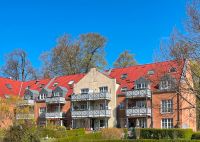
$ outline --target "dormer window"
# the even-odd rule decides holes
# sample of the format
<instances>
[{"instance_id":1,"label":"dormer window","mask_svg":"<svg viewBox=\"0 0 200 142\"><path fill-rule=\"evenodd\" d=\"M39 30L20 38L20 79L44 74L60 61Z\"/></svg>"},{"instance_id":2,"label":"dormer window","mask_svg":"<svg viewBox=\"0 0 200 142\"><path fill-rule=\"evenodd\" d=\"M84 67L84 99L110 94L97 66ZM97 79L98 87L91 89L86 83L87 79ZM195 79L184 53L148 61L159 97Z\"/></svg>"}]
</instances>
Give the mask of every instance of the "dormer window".
<instances>
[{"instance_id":1,"label":"dormer window","mask_svg":"<svg viewBox=\"0 0 200 142\"><path fill-rule=\"evenodd\" d=\"M149 75L153 75L155 73L154 70L149 70L147 74Z\"/></svg>"},{"instance_id":2,"label":"dormer window","mask_svg":"<svg viewBox=\"0 0 200 142\"><path fill-rule=\"evenodd\" d=\"M60 92L53 92L53 96L55 97L59 97L60 96Z\"/></svg>"},{"instance_id":3,"label":"dormer window","mask_svg":"<svg viewBox=\"0 0 200 142\"><path fill-rule=\"evenodd\" d=\"M54 87L58 85L58 83L56 81L53 85Z\"/></svg>"},{"instance_id":4,"label":"dormer window","mask_svg":"<svg viewBox=\"0 0 200 142\"><path fill-rule=\"evenodd\" d=\"M74 82L74 80L72 80L68 82L68 85L72 85Z\"/></svg>"},{"instance_id":5,"label":"dormer window","mask_svg":"<svg viewBox=\"0 0 200 142\"><path fill-rule=\"evenodd\" d=\"M176 79L171 77L169 74L167 74L162 77L160 82L159 85L160 90L170 90L168 89L172 90L170 89L175 89L176 85L175 82L176 84Z\"/></svg>"},{"instance_id":6,"label":"dormer window","mask_svg":"<svg viewBox=\"0 0 200 142\"><path fill-rule=\"evenodd\" d=\"M126 73L121 75L121 79L126 79L128 75Z\"/></svg>"},{"instance_id":7,"label":"dormer window","mask_svg":"<svg viewBox=\"0 0 200 142\"><path fill-rule=\"evenodd\" d=\"M176 68L175 67L171 67L173 68L170 68L169 72L170 72L173 73L171 72L176 72Z\"/></svg>"},{"instance_id":8,"label":"dormer window","mask_svg":"<svg viewBox=\"0 0 200 142\"><path fill-rule=\"evenodd\" d=\"M45 94L40 94L38 97L39 100L45 100L47 95Z\"/></svg>"},{"instance_id":9,"label":"dormer window","mask_svg":"<svg viewBox=\"0 0 200 142\"><path fill-rule=\"evenodd\" d=\"M143 77L141 77L135 81L135 89L144 89L149 88L150 82L150 81Z\"/></svg>"},{"instance_id":10,"label":"dormer window","mask_svg":"<svg viewBox=\"0 0 200 142\"><path fill-rule=\"evenodd\" d=\"M44 84L40 84L40 88L43 88L44 86Z\"/></svg>"},{"instance_id":11,"label":"dormer window","mask_svg":"<svg viewBox=\"0 0 200 142\"><path fill-rule=\"evenodd\" d=\"M147 88L148 85L145 83L138 83L140 84L136 84L135 88L138 89L143 89Z\"/></svg>"},{"instance_id":12,"label":"dormer window","mask_svg":"<svg viewBox=\"0 0 200 142\"><path fill-rule=\"evenodd\" d=\"M6 86L8 89L12 89L12 88L11 84L6 84Z\"/></svg>"},{"instance_id":13,"label":"dormer window","mask_svg":"<svg viewBox=\"0 0 200 142\"><path fill-rule=\"evenodd\" d=\"M164 80L160 82L160 88L161 90L170 89L172 86L172 82L169 80Z\"/></svg>"},{"instance_id":14,"label":"dormer window","mask_svg":"<svg viewBox=\"0 0 200 142\"><path fill-rule=\"evenodd\" d=\"M81 89L81 94L88 94L89 90L89 88L85 88Z\"/></svg>"},{"instance_id":15,"label":"dormer window","mask_svg":"<svg viewBox=\"0 0 200 142\"><path fill-rule=\"evenodd\" d=\"M126 87L122 87L121 90L121 92L125 93L126 91L127 93L128 88Z\"/></svg>"}]
</instances>

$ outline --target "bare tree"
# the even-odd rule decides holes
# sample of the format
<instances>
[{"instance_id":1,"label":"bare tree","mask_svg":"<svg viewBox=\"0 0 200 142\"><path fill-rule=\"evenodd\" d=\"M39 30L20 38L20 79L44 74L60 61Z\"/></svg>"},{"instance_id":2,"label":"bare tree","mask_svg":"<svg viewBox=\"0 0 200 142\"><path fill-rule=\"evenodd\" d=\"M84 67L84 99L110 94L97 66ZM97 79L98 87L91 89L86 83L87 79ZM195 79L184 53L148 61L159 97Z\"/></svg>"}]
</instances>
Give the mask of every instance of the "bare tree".
<instances>
[{"instance_id":1,"label":"bare tree","mask_svg":"<svg viewBox=\"0 0 200 142\"><path fill-rule=\"evenodd\" d=\"M28 60L26 52L21 49L17 49L12 52L6 55L5 58L6 63L5 64L1 69L2 73L7 77L10 77L16 80L19 80L24 81L28 79L33 79L37 78L36 72L34 68L32 66L29 60Z\"/></svg>"},{"instance_id":2,"label":"bare tree","mask_svg":"<svg viewBox=\"0 0 200 142\"><path fill-rule=\"evenodd\" d=\"M106 63L104 53L105 38L98 34L92 33L87 33L89 34L84 34L80 35L77 39L73 40L69 35L65 35L59 38L56 47L54 48L49 52L43 53L41 57L41 59L43 63L43 75L46 77L51 77L61 75L66 75L80 73L84 73L88 72L90 68L95 67L100 68L98 69L103 69Z\"/></svg>"},{"instance_id":3,"label":"bare tree","mask_svg":"<svg viewBox=\"0 0 200 142\"><path fill-rule=\"evenodd\" d=\"M165 60L169 60L173 59L177 60L177 62L181 60L186 60L191 61L187 64L189 65L182 70L188 74L184 76L184 81L185 85L178 84L178 86L177 93L180 94L180 91L185 92L183 93L195 94L198 101L200 98L200 0L193 0L188 2L187 7L187 17L185 21L186 28L184 33L180 33L177 29L172 31L172 33L167 41L162 41L161 44L161 51L157 56L161 55L160 59ZM194 100L189 100L180 96L181 97L186 101L193 107L197 108L198 112L200 111L199 104L199 100L196 106L194 103L193 104ZM199 122L198 120L199 118L198 117L197 122ZM191 76L192 77L187 77L187 76ZM200 124L198 124L199 128Z\"/></svg>"},{"instance_id":4,"label":"bare tree","mask_svg":"<svg viewBox=\"0 0 200 142\"><path fill-rule=\"evenodd\" d=\"M84 34L80 35L80 43L81 47L82 61L81 69L84 73L88 72L90 68L97 67L99 69L103 69L107 63L105 59L105 54L104 47L106 43L106 39L102 36L100 34L94 33L87 33L89 34Z\"/></svg>"},{"instance_id":5,"label":"bare tree","mask_svg":"<svg viewBox=\"0 0 200 142\"><path fill-rule=\"evenodd\" d=\"M115 61L114 66L115 68L126 67L132 66L137 64L136 60L134 59L134 55L129 52L130 51L124 51L124 52L120 54L117 60Z\"/></svg>"}]
</instances>

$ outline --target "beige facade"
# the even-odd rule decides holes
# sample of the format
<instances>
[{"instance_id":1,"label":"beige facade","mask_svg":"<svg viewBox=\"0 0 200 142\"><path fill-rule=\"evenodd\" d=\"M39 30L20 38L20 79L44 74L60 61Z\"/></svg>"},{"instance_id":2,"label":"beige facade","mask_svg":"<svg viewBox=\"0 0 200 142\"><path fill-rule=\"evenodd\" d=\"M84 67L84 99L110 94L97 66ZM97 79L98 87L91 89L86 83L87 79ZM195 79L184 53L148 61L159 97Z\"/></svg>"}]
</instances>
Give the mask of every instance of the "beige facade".
<instances>
[{"instance_id":1,"label":"beige facade","mask_svg":"<svg viewBox=\"0 0 200 142\"><path fill-rule=\"evenodd\" d=\"M116 93L119 86L116 82L116 79L113 79L98 71L94 68L92 68L74 87L74 96L73 94L71 98L72 106L72 124L73 128L76 128L83 127L87 129L97 129L107 127L116 127L117 122L116 117Z\"/></svg>"}]
</instances>

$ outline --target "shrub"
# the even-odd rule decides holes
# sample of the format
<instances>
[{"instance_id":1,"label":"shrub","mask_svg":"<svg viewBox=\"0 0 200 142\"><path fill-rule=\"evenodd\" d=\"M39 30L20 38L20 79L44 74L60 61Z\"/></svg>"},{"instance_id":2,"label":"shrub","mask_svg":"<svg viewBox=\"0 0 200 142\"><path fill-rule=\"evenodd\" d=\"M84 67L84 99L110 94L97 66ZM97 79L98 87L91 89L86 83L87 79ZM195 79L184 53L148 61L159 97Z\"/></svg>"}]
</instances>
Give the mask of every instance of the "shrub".
<instances>
[{"instance_id":1,"label":"shrub","mask_svg":"<svg viewBox=\"0 0 200 142\"><path fill-rule=\"evenodd\" d=\"M192 139L200 140L200 132L196 132L192 134L191 139L194 140Z\"/></svg>"},{"instance_id":2,"label":"shrub","mask_svg":"<svg viewBox=\"0 0 200 142\"><path fill-rule=\"evenodd\" d=\"M11 126L10 129L6 131L5 136L3 139L4 142L31 142L29 141L34 142L40 142L40 141L35 130L35 128L30 127L26 125L13 125L15 126Z\"/></svg>"},{"instance_id":3,"label":"shrub","mask_svg":"<svg viewBox=\"0 0 200 142\"><path fill-rule=\"evenodd\" d=\"M122 139L123 137L123 129L113 128L105 128L101 130L102 136L104 139Z\"/></svg>"},{"instance_id":4,"label":"shrub","mask_svg":"<svg viewBox=\"0 0 200 142\"><path fill-rule=\"evenodd\" d=\"M140 138L145 139L190 139L193 132L192 129L160 129L146 128L142 128L140 134Z\"/></svg>"},{"instance_id":5,"label":"shrub","mask_svg":"<svg viewBox=\"0 0 200 142\"><path fill-rule=\"evenodd\" d=\"M58 128L57 129L53 128L38 128L37 130L40 138L42 138L47 136L53 138L60 138L74 136L80 136L85 134L85 133L84 129L79 129L69 130L65 130L61 128L62 129Z\"/></svg>"},{"instance_id":6,"label":"shrub","mask_svg":"<svg viewBox=\"0 0 200 142\"><path fill-rule=\"evenodd\" d=\"M99 132L95 133L91 133L80 136L73 136L62 138L57 139L55 142L83 142L87 141L100 140L102 139L101 133Z\"/></svg>"}]
</instances>

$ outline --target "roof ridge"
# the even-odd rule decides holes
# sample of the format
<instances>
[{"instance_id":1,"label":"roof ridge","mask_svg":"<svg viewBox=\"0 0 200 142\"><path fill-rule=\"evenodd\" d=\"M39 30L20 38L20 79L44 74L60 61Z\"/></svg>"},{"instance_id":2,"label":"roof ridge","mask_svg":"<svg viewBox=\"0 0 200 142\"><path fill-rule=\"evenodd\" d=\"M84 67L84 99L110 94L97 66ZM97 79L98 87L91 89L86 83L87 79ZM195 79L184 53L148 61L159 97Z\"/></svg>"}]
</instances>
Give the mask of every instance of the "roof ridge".
<instances>
[{"instance_id":1,"label":"roof ridge","mask_svg":"<svg viewBox=\"0 0 200 142\"><path fill-rule=\"evenodd\" d=\"M127 67L121 67L115 68L111 68L111 70L116 69L124 69L134 67L142 66L149 65L153 65L162 63L171 62L178 61L175 59L173 60L162 61L150 63L142 64L135 65ZM105 71L106 71L106 70L105 69Z\"/></svg>"}]
</instances>

